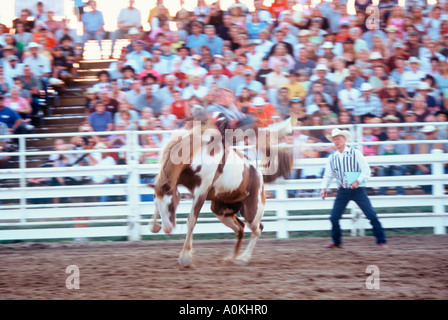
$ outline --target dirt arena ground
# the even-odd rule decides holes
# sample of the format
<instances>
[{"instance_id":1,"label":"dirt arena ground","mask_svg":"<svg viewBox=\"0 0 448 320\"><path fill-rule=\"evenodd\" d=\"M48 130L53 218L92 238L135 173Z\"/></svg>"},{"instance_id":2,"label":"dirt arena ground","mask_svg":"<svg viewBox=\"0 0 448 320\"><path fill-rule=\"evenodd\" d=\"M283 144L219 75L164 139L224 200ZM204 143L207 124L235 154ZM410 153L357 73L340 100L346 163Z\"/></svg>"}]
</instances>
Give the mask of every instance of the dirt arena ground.
<instances>
[{"instance_id":1,"label":"dirt arena ground","mask_svg":"<svg viewBox=\"0 0 448 320\"><path fill-rule=\"evenodd\" d=\"M210 299L227 300L231 299L244 300L363 299L448 299L448 235L429 235L425 236L390 236L388 249L377 248L372 237L345 237L345 248L328 250L321 247L329 240L324 238L303 238L283 240L269 239L260 240L254 252L253 260L247 265L226 265L218 261L232 251L234 241L229 240L195 241L195 267L184 270L178 269L176 259L183 243L179 241L102 242L18 243L0 245L0 299L129 299L196 300ZM66 289L66 267L75 264L80 272L80 290ZM380 289L366 289L366 281L371 274L366 272L366 268L371 265L378 267Z\"/></svg>"}]
</instances>

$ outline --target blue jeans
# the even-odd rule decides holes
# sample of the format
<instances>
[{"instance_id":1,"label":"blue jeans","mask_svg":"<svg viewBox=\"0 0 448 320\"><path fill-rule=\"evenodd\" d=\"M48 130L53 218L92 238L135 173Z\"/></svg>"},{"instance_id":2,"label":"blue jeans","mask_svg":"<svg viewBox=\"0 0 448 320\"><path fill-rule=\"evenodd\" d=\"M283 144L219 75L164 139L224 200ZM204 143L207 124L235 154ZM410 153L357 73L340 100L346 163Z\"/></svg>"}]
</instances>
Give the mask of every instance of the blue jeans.
<instances>
[{"instance_id":1,"label":"blue jeans","mask_svg":"<svg viewBox=\"0 0 448 320\"><path fill-rule=\"evenodd\" d=\"M346 208L349 201L353 200L363 212L372 225L373 231L377 244L381 244L386 243L386 239L384 231L375 211L372 206L370 201L364 188L361 187L356 189L339 189L331 214L330 219L332 226L331 235L334 243L338 245L342 243L341 237L342 237L339 221Z\"/></svg>"}]
</instances>

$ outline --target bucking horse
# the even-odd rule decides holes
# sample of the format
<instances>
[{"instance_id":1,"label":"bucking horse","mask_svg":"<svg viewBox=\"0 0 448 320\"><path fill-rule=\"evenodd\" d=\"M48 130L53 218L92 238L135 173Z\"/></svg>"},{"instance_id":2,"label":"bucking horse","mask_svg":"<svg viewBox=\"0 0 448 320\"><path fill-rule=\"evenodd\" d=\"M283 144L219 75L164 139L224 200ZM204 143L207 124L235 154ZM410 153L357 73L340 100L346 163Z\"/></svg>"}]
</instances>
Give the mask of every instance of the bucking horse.
<instances>
[{"instance_id":1,"label":"bucking horse","mask_svg":"<svg viewBox=\"0 0 448 320\"><path fill-rule=\"evenodd\" d=\"M257 143L258 153L264 155L259 162L250 159L241 151L236 149L229 140L239 140L233 137L223 139L222 132L214 125L210 123L202 123L180 131L177 135L173 134L170 140L163 149L160 161L160 171L153 186L154 192L155 212L153 216L153 222L150 228L153 233L158 233L161 228L157 220L160 213L163 231L168 235L172 232L176 224L176 208L181 198L177 186L182 185L188 189L192 196L192 207L187 220L187 232L184 244L179 256L178 262L181 267L189 267L192 262L192 251L193 233L200 211L207 199L211 201L211 210L223 224L232 229L236 236L236 243L233 253L225 260L237 263L247 263L250 259L255 245L261 234L263 227L261 222L264 212L266 199L264 189L264 183L273 182L278 176L289 177L293 164L293 153L291 148L272 143L274 135L278 137L292 131L295 121L290 118L274 127L256 129L255 135ZM244 252L240 254L241 246L244 234L245 222L252 232L249 244ZM237 212L244 218L244 222L238 217Z\"/></svg>"}]
</instances>

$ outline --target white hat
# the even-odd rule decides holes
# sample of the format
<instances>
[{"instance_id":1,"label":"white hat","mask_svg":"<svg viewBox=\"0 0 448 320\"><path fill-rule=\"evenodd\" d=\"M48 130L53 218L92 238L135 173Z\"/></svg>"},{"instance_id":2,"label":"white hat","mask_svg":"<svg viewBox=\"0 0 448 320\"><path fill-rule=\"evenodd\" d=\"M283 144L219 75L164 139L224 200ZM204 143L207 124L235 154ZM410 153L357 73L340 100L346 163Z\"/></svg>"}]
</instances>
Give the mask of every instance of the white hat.
<instances>
[{"instance_id":1,"label":"white hat","mask_svg":"<svg viewBox=\"0 0 448 320\"><path fill-rule=\"evenodd\" d=\"M140 34L140 33L137 28L133 27L129 29L128 34L131 35L136 35Z\"/></svg>"},{"instance_id":2,"label":"white hat","mask_svg":"<svg viewBox=\"0 0 448 320\"><path fill-rule=\"evenodd\" d=\"M101 142L99 142L95 144L94 149L108 149L108 147L105 143Z\"/></svg>"},{"instance_id":3,"label":"white hat","mask_svg":"<svg viewBox=\"0 0 448 320\"><path fill-rule=\"evenodd\" d=\"M332 42L328 41L326 41L326 43L325 41L321 47L323 49L330 49L334 48L334 46Z\"/></svg>"},{"instance_id":4,"label":"white hat","mask_svg":"<svg viewBox=\"0 0 448 320\"><path fill-rule=\"evenodd\" d=\"M34 48L40 48L41 46L41 45L35 42L30 42L28 46L29 49Z\"/></svg>"},{"instance_id":5,"label":"white hat","mask_svg":"<svg viewBox=\"0 0 448 320\"><path fill-rule=\"evenodd\" d=\"M429 133L438 131L438 129L433 125L425 125L424 127L420 129L420 132L425 133Z\"/></svg>"},{"instance_id":6,"label":"white hat","mask_svg":"<svg viewBox=\"0 0 448 320\"><path fill-rule=\"evenodd\" d=\"M369 60L372 60L383 59L383 58L379 52L372 52L370 55Z\"/></svg>"},{"instance_id":7,"label":"white hat","mask_svg":"<svg viewBox=\"0 0 448 320\"><path fill-rule=\"evenodd\" d=\"M427 91L432 91L432 89L429 84L430 83L428 83L424 81L421 81L417 89L416 90L424 91L429 90Z\"/></svg>"},{"instance_id":8,"label":"white hat","mask_svg":"<svg viewBox=\"0 0 448 320\"><path fill-rule=\"evenodd\" d=\"M329 71L326 65L324 64L319 64L315 67L314 71Z\"/></svg>"},{"instance_id":9,"label":"white hat","mask_svg":"<svg viewBox=\"0 0 448 320\"><path fill-rule=\"evenodd\" d=\"M413 63L417 63L417 64L421 65L421 62L417 57L413 56L412 57L411 56L407 62L409 64Z\"/></svg>"},{"instance_id":10,"label":"white hat","mask_svg":"<svg viewBox=\"0 0 448 320\"><path fill-rule=\"evenodd\" d=\"M332 141L334 137L339 136L344 136L347 141L351 139L351 132L347 130L341 130L337 128L336 128L334 129L333 129L330 135L326 136L328 140Z\"/></svg>"},{"instance_id":11,"label":"white hat","mask_svg":"<svg viewBox=\"0 0 448 320\"><path fill-rule=\"evenodd\" d=\"M366 82L365 82L361 84L360 90L363 91L369 91L373 89L372 85L370 83Z\"/></svg>"},{"instance_id":12,"label":"white hat","mask_svg":"<svg viewBox=\"0 0 448 320\"><path fill-rule=\"evenodd\" d=\"M266 103L264 99L265 98L259 97L255 97L253 101L253 105L256 106L262 106L266 105Z\"/></svg>"},{"instance_id":13,"label":"white hat","mask_svg":"<svg viewBox=\"0 0 448 320\"><path fill-rule=\"evenodd\" d=\"M302 29L302 31L301 29L297 35L300 36L308 36L310 35L310 31L306 29Z\"/></svg>"}]
</instances>

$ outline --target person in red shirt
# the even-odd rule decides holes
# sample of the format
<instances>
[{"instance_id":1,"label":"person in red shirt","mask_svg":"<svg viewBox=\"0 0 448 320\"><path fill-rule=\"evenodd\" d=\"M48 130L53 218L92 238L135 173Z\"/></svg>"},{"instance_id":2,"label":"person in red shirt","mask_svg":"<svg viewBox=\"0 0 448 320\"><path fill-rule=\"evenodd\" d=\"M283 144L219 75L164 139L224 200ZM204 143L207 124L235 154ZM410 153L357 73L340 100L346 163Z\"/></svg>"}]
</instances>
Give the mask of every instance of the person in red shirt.
<instances>
[{"instance_id":1,"label":"person in red shirt","mask_svg":"<svg viewBox=\"0 0 448 320\"><path fill-rule=\"evenodd\" d=\"M33 41L42 45L46 48L51 50L52 49L57 45L57 41L51 35L48 30L46 26L42 25L39 28L38 32L33 33ZM43 42L40 41L44 38Z\"/></svg>"},{"instance_id":2,"label":"person in red shirt","mask_svg":"<svg viewBox=\"0 0 448 320\"><path fill-rule=\"evenodd\" d=\"M271 13L273 17L273 18L277 19L280 13L285 10L288 10L288 1L286 0L274 0L274 1L268 9Z\"/></svg>"},{"instance_id":3,"label":"person in red shirt","mask_svg":"<svg viewBox=\"0 0 448 320\"><path fill-rule=\"evenodd\" d=\"M170 104L171 109L170 113L175 115L178 119L184 119L188 116L191 116L191 114L189 106L187 102L181 98L181 92L177 90L176 89L173 93L173 97L174 101Z\"/></svg>"},{"instance_id":4,"label":"person in red shirt","mask_svg":"<svg viewBox=\"0 0 448 320\"><path fill-rule=\"evenodd\" d=\"M255 97L253 101L253 106L248 108L248 112L254 114L256 117L258 121L258 127L266 127L270 124L272 123L272 117L274 113L275 109L275 108L272 104L268 103L267 104L263 97Z\"/></svg>"}]
</instances>

